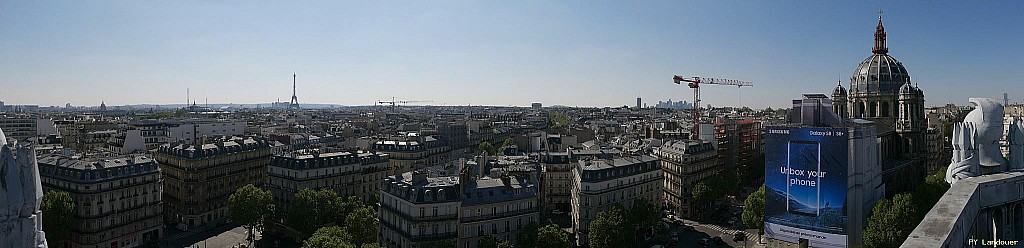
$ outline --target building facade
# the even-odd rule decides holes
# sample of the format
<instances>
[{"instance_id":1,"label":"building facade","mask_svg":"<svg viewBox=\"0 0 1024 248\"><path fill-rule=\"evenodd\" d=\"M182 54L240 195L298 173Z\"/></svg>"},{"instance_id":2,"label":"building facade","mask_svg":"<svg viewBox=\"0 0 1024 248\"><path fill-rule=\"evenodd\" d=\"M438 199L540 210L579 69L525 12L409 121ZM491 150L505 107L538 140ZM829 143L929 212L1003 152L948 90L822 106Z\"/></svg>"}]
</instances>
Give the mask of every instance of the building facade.
<instances>
[{"instance_id":1,"label":"building facade","mask_svg":"<svg viewBox=\"0 0 1024 248\"><path fill-rule=\"evenodd\" d=\"M76 204L76 219L71 231L70 242L75 247L137 247L163 238L162 229L163 223L162 178L158 164L151 158L140 155L132 155L113 157L99 157L83 158L71 157L55 154L46 154L38 157L40 176L44 189L65 191L69 193Z\"/></svg>"},{"instance_id":2,"label":"building facade","mask_svg":"<svg viewBox=\"0 0 1024 248\"><path fill-rule=\"evenodd\" d=\"M317 190L326 188L334 191L343 198L354 196L365 202L377 202L379 191L388 170L388 155L383 153L375 153L352 151L321 152L312 150L300 150L281 155L275 155L269 165L267 173L267 186L271 191L275 200L277 209L287 212L292 203L295 194L302 189L312 189Z\"/></svg>"},{"instance_id":3,"label":"building facade","mask_svg":"<svg viewBox=\"0 0 1024 248\"><path fill-rule=\"evenodd\" d=\"M665 205L679 216L690 218L694 217L692 191L694 185L698 182L711 177L721 171L723 167L717 166L717 152L712 143L708 141L686 140L673 140L667 142L653 153L660 159L660 167L664 173L663 192L663 201Z\"/></svg>"},{"instance_id":4,"label":"building facade","mask_svg":"<svg viewBox=\"0 0 1024 248\"><path fill-rule=\"evenodd\" d=\"M762 136L762 126L760 120L748 119L741 119L723 118L723 120L715 123L714 130L715 139L718 143L718 161L719 165L729 168L733 168L743 166L753 166L752 162L762 157L764 140Z\"/></svg>"},{"instance_id":5,"label":"building facade","mask_svg":"<svg viewBox=\"0 0 1024 248\"><path fill-rule=\"evenodd\" d=\"M571 212L571 195L573 176L572 170L574 166L569 152L545 152L541 158L541 162L543 167L542 180L542 215L546 215L551 213L555 210L566 213Z\"/></svg>"},{"instance_id":6,"label":"building facade","mask_svg":"<svg viewBox=\"0 0 1024 248\"><path fill-rule=\"evenodd\" d=\"M451 147L447 145L442 141L430 136L424 137L417 137L404 140L393 139L389 140L379 141L374 144L373 150L386 153L390 156L390 164L391 175L414 171L418 169L422 169L428 166L435 165L447 160Z\"/></svg>"},{"instance_id":7,"label":"building facade","mask_svg":"<svg viewBox=\"0 0 1024 248\"><path fill-rule=\"evenodd\" d=\"M241 187L250 184L260 187L265 183L268 166L272 156L271 146L266 140L249 137L220 137L203 143L191 144L170 143L162 146L153 153L160 166L164 179L165 213L167 222L189 228L222 223L229 218L227 206L229 196Z\"/></svg>"},{"instance_id":8,"label":"building facade","mask_svg":"<svg viewBox=\"0 0 1024 248\"><path fill-rule=\"evenodd\" d=\"M37 122L36 118L28 116L12 115L0 116L0 129L3 129L7 138L22 141L37 136Z\"/></svg>"},{"instance_id":9,"label":"building facade","mask_svg":"<svg viewBox=\"0 0 1024 248\"><path fill-rule=\"evenodd\" d=\"M451 247L456 245L458 236L460 199L459 177L430 177L425 173L414 171L386 178L380 190L380 207L378 213L379 224L378 241L382 247L399 247L403 248L440 246Z\"/></svg>"},{"instance_id":10,"label":"building facade","mask_svg":"<svg viewBox=\"0 0 1024 248\"><path fill-rule=\"evenodd\" d=\"M528 177L518 177L514 175L494 172L508 170L496 169L487 170L488 166L470 162L463 170L460 176L464 179L461 184L462 192L460 219L460 234L458 242L458 247L470 248L479 246L481 240L489 235L515 244L519 232L528 224L540 220L540 192L534 176ZM476 178L471 178L471 171L477 171Z\"/></svg>"},{"instance_id":11,"label":"building facade","mask_svg":"<svg viewBox=\"0 0 1024 248\"><path fill-rule=\"evenodd\" d=\"M662 203L663 172L658 158L646 155L640 156L628 156L612 159L582 159L575 165L572 189L571 204L573 209L571 216L573 229L577 239L576 244L582 246L587 245L587 239L589 223L596 218L597 214L607 210L617 204L629 209L635 201L641 200L655 204Z\"/></svg>"},{"instance_id":12,"label":"building facade","mask_svg":"<svg viewBox=\"0 0 1024 248\"><path fill-rule=\"evenodd\" d=\"M489 166L478 166L476 162L470 160L457 176L428 176L428 173L417 171L405 173L400 176L391 176L386 179L381 191L380 229L378 240L383 247L433 247L439 245L449 247L478 247L480 240L489 235L515 244L519 232L529 223L540 221L540 193L535 176L520 178L503 170L488 170Z\"/></svg>"}]
</instances>

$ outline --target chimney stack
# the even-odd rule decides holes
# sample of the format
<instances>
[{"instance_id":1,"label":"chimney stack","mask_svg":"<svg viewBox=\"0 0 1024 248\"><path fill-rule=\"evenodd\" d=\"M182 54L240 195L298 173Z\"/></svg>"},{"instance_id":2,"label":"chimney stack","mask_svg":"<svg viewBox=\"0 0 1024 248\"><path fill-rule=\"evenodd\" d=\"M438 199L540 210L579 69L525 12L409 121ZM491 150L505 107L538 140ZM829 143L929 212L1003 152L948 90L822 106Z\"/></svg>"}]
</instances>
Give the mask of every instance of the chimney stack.
<instances>
[{"instance_id":1,"label":"chimney stack","mask_svg":"<svg viewBox=\"0 0 1024 248\"><path fill-rule=\"evenodd\" d=\"M478 178L483 178L486 174L487 176L486 170L485 168L488 163L488 153L487 151L483 151L479 157L478 155L478 162L477 160L478 170L478 175L477 173Z\"/></svg>"}]
</instances>

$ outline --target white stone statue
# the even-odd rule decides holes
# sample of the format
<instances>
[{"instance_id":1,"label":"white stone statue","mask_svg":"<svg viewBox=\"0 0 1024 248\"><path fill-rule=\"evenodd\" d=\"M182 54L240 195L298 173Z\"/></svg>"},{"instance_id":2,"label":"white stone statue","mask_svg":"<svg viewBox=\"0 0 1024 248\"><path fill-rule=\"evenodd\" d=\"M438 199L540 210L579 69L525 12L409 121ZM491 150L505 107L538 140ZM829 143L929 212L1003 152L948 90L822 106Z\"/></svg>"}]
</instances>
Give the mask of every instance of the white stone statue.
<instances>
[{"instance_id":1,"label":"white stone statue","mask_svg":"<svg viewBox=\"0 0 1024 248\"><path fill-rule=\"evenodd\" d=\"M1019 169L1024 169L1024 155L1013 156L1024 152L1024 124L1017 117L1010 127L1007 139L1010 144L1011 161L1004 158L1001 152L999 143L1003 130L1003 107L997 100L986 98L971 98L968 100L977 107L966 115L964 122L956 123L953 128L953 133L951 142L953 147L951 163L947 170L946 181L952 184L959 180L970 177Z\"/></svg>"},{"instance_id":2,"label":"white stone statue","mask_svg":"<svg viewBox=\"0 0 1024 248\"><path fill-rule=\"evenodd\" d=\"M1010 166L1010 170L1020 170L1024 169L1024 119L1021 117L1013 117L1011 123L1008 129L1007 141L1009 144L1009 152L1008 157Z\"/></svg>"},{"instance_id":3,"label":"white stone statue","mask_svg":"<svg viewBox=\"0 0 1024 248\"><path fill-rule=\"evenodd\" d=\"M42 191L35 152L31 145L13 147L7 144L1 129L0 132L0 247L28 247L43 248L48 247L42 229L42 214L40 210Z\"/></svg>"}]
</instances>

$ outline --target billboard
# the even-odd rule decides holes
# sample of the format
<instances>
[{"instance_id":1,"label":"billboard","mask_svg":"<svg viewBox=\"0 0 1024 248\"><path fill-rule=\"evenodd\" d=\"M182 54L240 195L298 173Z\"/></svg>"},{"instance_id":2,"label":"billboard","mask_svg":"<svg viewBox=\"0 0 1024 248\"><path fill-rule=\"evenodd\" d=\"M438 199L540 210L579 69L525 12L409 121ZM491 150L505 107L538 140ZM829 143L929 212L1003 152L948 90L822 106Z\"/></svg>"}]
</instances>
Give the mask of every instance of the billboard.
<instances>
[{"instance_id":1,"label":"billboard","mask_svg":"<svg viewBox=\"0 0 1024 248\"><path fill-rule=\"evenodd\" d=\"M806 242L812 247L847 247L847 191L849 143L848 128L808 127L767 127L765 150L766 167L765 182L765 233L768 238L794 243Z\"/></svg>"}]
</instances>

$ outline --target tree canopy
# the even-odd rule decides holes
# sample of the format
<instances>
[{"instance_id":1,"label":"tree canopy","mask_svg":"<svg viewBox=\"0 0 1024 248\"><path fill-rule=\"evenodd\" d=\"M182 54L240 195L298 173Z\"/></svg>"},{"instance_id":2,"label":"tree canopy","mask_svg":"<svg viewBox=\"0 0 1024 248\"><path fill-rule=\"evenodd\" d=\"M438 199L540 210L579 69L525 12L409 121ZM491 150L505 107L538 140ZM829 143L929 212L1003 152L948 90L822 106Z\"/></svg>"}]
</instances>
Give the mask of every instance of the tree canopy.
<instances>
[{"instance_id":1,"label":"tree canopy","mask_svg":"<svg viewBox=\"0 0 1024 248\"><path fill-rule=\"evenodd\" d=\"M343 203L334 191L329 189L314 190L312 189L303 189L296 193L288 214L287 223L292 228L306 236L311 235L321 226L329 222L334 222L341 223L337 220L343 220L344 216L342 210Z\"/></svg>"},{"instance_id":2,"label":"tree canopy","mask_svg":"<svg viewBox=\"0 0 1024 248\"><path fill-rule=\"evenodd\" d=\"M510 242L500 239L493 235L487 235L480 240L478 246L480 248L511 248L514 246Z\"/></svg>"},{"instance_id":3,"label":"tree canopy","mask_svg":"<svg viewBox=\"0 0 1024 248\"><path fill-rule=\"evenodd\" d=\"M494 146L489 142L488 141L484 141L479 144L478 149L481 151L485 151L489 154L487 155L492 155L496 154L496 150Z\"/></svg>"},{"instance_id":4,"label":"tree canopy","mask_svg":"<svg viewBox=\"0 0 1024 248\"><path fill-rule=\"evenodd\" d=\"M700 181L695 184L691 190L691 194L695 202L699 204L704 204L710 202L713 198L714 193L711 187L708 186L708 182L704 181Z\"/></svg>"},{"instance_id":5,"label":"tree canopy","mask_svg":"<svg viewBox=\"0 0 1024 248\"><path fill-rule=\"evenodd\" d=\"M47 191L42 198L40 209L43 215L42 221L43 223L43 229L49 241L56 244L62 243L70 240L70 234L76 218L75 205L74 201L68 192L60 191Z\"/></svg>"},{"instance_id":6,"label":"tree canopy","mask_svg":"<svg viewBox=\"0 0 1024 248\"><path fill-rule=\"evenodd\" d=\"M566 234L558 225L554 224L549 224L537 230L536 235L536 245L531 247L527 246L522 246L521 248L543 247L560 248L571 248L573 244L569 240Z\"/></svg>"},{"instance_id":7,"label":"tree canopy","mask_svg":"<svg viewBox=\"0 0 1024 248\"><path fill-rule=\"evenodd\" d=\"M589 223L588 244L594 248L610 248L629 247L630 245L627 239L623 238L623 229L627 223L624 217L624 210L617 206L615 206L610 209L599 213L595 219Z\"/></svg>"},{"instance_id":8,"label":"tree canopy","mask_svg":"<svg viewBox=\"0 0 1024 248\"><path fill-rule=\"evenodd\" d=\"M361 244L376 243L377 241L378 222L375 218L377 214L375 210L368 206L358 208L346 217L346 229L353 237L353 244Z\"/></svg>"},{"instance_id":9,"label":"tree canopy","mask_svg":"<svg viewBox=\"0 0 1024 248\"><path fill-rule=\"evenodd\" d=\"M635 201L631 207L626 213L625 218L626 224L623 231L624 234L631 234L626 236L628 241L632 244L637 236L642 236L646 234L650 234L657 230L656 228L664 226L659 225L661 218L658 206L654 204L641 199Z\"/></svg>"},{"instance_id":10,"label":"tree canopy","mask_svg":"<svg viewBox=\"0 0 1024 248\"><path fill-rule=\"evenodd\" d=\"M533 248L538 247L538 240L540 225L538 222L528 222L520 231L517 235L516 241L519 248Z\"/></svg>"},{"instance_id":11,"label":"tree canopy","mask_svg":"<svg viewBox=\"0 0 1024 248\"><path fill-rule=\"evenodd\" d=\"M883 199L876 203L868 220L868 227L863 231L865 245L869 247L883 248L898 247L902 244L918 222L914 220L918 217L917 209L914 205L913 195L907 193L897 194L893 199Z\"/></svg>"},{"instance_id":12,"label":"tree canopy","mask_svg":"<svg viewBox=\"0 0 1024 248\"><path fill-rule=\"evenodd\" d=\"M274 207L272 195L269 191L260 189L251 184L248 184L236 190L229 198L229 212L232 219L240 224L248 230L249 236L247 240L252 241L255 229L262 229L265 220L274 214Z\"/></svg>"},{"instance_id":13,"label":"tree canopy","mask_svg":"<svg viewBox=\"0 0 1024 248\"><path fill-rule=\"evenodd\" d=\"M503 149L511 146L516 145L516 143L511 137L507 137L503 142L501 146Z\"/></svg>"},{"instance_id":14,"label":"tree canopy","mask_svg":"<svg viewBox=\"0 0 1024 248\"><path fill-rule=\"evenodd\" d=\"M356 246L352 244L352 236L342 228L337 226L330 226L317 229L310 237L303 242L303 248L355 248Z\"/></svg>"},{"instance_id":15,"label":"tree canopy","mask_svg":"<svg viewBox=\"0 0 1024 248\"><path fill-rule=\"evenodd\" d=\"M745 201L742 216L742 222L749 228L756 228L762 232L764 229L765 201L765 187L763 184L758 190L749 195Z\"/></svg>"}]
</instances>

